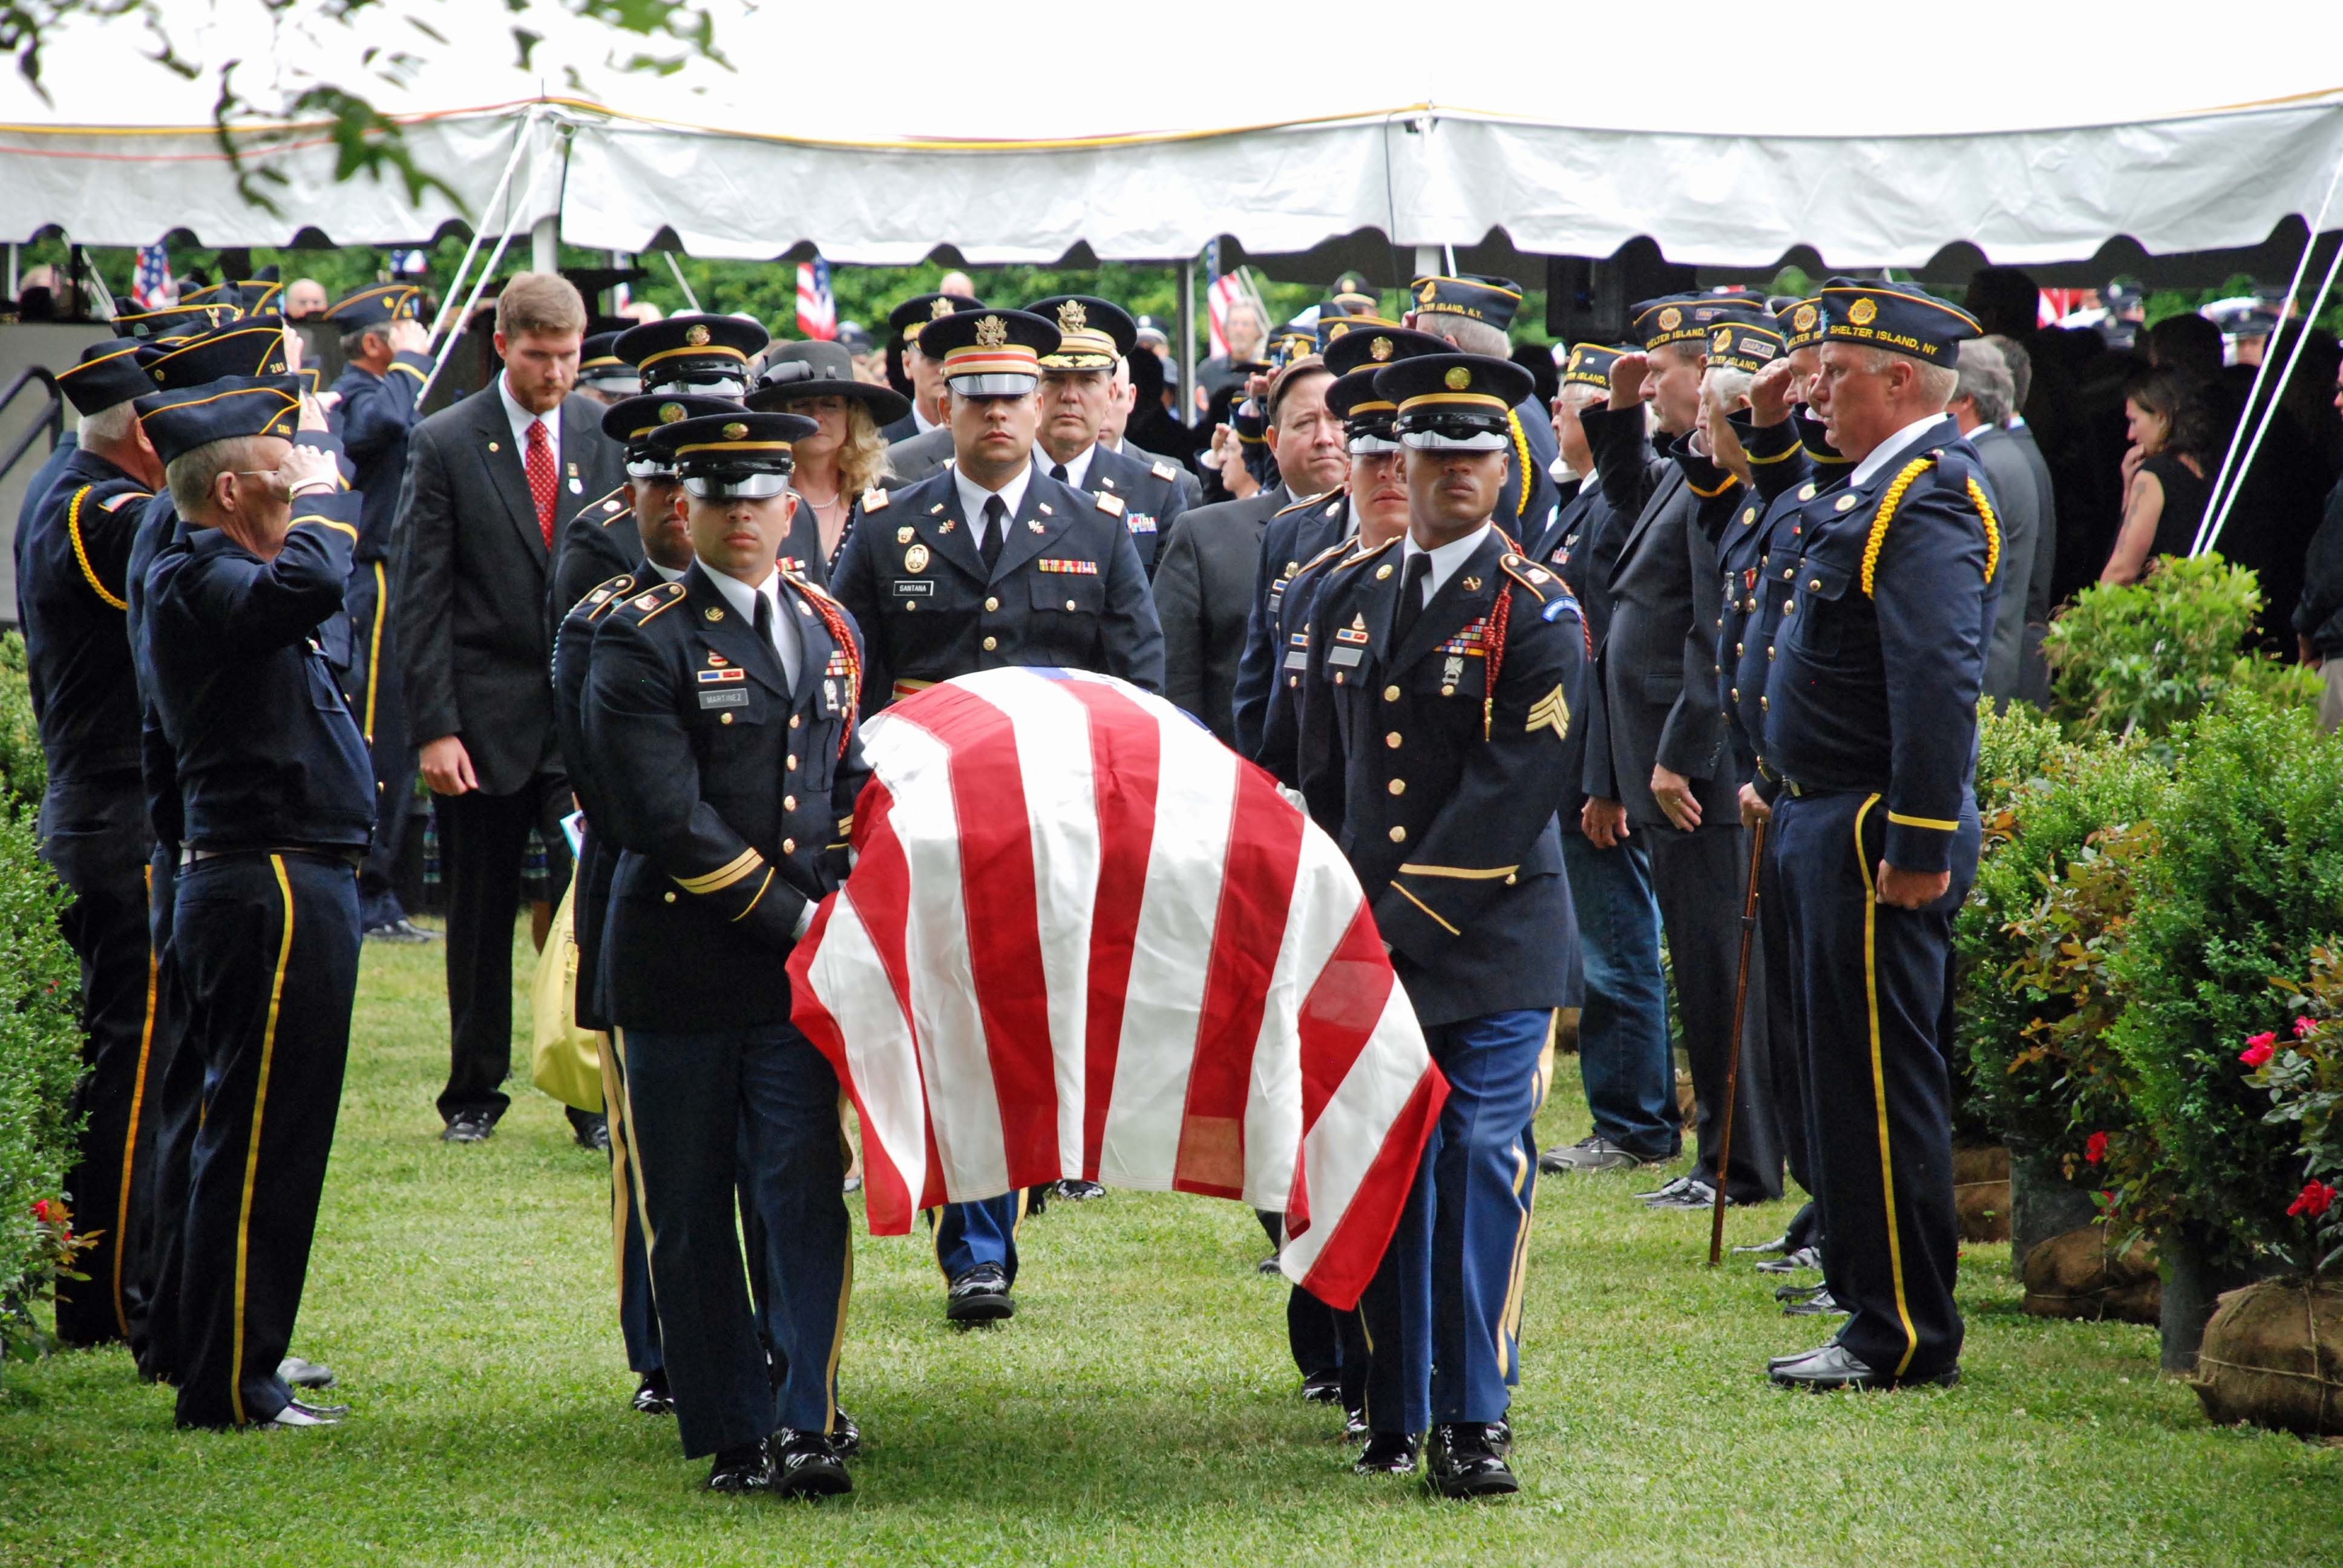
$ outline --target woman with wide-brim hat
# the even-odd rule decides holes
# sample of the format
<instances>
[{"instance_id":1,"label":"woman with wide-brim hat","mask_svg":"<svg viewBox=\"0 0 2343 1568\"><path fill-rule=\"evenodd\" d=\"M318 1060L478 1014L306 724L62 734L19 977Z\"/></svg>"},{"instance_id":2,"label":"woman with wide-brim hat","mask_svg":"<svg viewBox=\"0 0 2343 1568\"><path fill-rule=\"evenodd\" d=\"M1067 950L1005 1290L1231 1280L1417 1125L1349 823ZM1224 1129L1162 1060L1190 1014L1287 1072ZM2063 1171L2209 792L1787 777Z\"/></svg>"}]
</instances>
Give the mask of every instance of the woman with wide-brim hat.
<instances>
[{"instance_id":1,"label":"woman with wide-brim hat","mask_svg":"<svg viewBox=\"0 0 2343 1568\"><path fill-rule=\"evenodd\" d=\"M825 570L833 565L859 519L862 493L879 485L886 470L887 446L880 428L909 414L910 401L890 387L856 379L851 351L830 341L793 341L775 345L768 351L762 380L746 399L752 410L791 412L815 419L820 431L795 443L793 487L817 524Z\"/></svg>"}]
</instances>

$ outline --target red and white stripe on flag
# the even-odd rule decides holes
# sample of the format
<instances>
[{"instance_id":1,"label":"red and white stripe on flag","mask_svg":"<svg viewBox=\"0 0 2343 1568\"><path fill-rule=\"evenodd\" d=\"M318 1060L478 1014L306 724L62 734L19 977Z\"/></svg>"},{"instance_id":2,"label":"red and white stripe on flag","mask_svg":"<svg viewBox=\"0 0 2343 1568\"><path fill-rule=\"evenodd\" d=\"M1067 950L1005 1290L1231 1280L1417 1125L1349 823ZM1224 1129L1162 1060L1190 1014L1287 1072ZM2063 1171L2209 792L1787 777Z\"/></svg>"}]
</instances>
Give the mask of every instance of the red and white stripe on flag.
<instances>
[{"instance_id":1,"label":"red and white stripe on flag","mask_svg":"<svg viewBox=\"0 0 2343 1568\"><path fill-rule=\"evenodd\" d=\"M836 310L826 262L819 258L798 266L797 303L798 331L806 338L817 340L834 340L837 330Z\"/></svg>"},{"instance_id":2,"label":"red and white stripe on flag","mask_svg":"<svg viewBox=\"0 0 2343 1568\"><path fill-rule=\"evenodd\" d=\"M1349 865L1334 843L1280 794L1269 774L1238 758L1170 703L1104 675L1004 668L944 682L901 701L863 727L873 777L856 808L854 872L823 905L789 961L796 1022L835 1065L861 1117L869 1225L874 1234L907 1233L919 1210L1074 1177L1137 1189L1219 1195L1286 1215L1282 1271L1337 1309L1353 1306L1385 1251L1447 1091Z\"/></svg>"},{"instance_id":3,"label":"red and white stripe on flag","mask_svg":"<svg viewBox=\"0 0 2343 1568\"><path fill-rule=\"evenodd\" d=\"M1230 352L1224 327L1227 311L1233 302L1246 297L1242 279L1238 274L1232 272L1214 279L1207 290L1208 333L1210 352L1212 357L1224 357Z\"/></svg>"}]
</instances>

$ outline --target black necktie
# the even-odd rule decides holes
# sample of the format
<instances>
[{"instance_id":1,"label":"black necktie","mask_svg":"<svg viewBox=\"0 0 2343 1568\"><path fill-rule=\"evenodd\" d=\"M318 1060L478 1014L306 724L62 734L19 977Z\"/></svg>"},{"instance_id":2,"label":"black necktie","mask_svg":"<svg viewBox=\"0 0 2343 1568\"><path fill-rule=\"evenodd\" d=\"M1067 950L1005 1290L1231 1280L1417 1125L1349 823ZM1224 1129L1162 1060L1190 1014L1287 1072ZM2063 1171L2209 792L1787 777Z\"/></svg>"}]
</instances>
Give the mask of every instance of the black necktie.
<instances>
[{"instance_id":1,"label":"black necktie","mask_svg":"<svg viewBox=\"0 0 2343 1568\"><path fill-rule=\"evenodd\" d=\"M1418 552L1409 557L1404 569L1398 604L1393 623L1392 640L1394 648L1403 641L1421 613L1425 597L1424 588L1429 578L1430 560L1428 552Z\"/></svg>"},{"instance_id":2,"label":"black necktie","mask_svg":"<svg viewBox=\"0 0 2343 1568\"><path fill-rule=\"evenodd\" d=\"M998 494L988 497L983 508L984 531L980 545L980 554L989 573L997 564L1004 544L1008 522L1006 506Z\"/></svg>"},{"instance_id":3,"label":"black necktie","mask_svg":"<svg viewBox=\"0 0 2343 1568\"><path fill-rule=\"evenodd\" d=\"M1067 467L1064 464L1061 463L1053 466L1050 476L1058 482L1064 483L1069 481L1069 472Z\"/></svg>"}]
</instances>

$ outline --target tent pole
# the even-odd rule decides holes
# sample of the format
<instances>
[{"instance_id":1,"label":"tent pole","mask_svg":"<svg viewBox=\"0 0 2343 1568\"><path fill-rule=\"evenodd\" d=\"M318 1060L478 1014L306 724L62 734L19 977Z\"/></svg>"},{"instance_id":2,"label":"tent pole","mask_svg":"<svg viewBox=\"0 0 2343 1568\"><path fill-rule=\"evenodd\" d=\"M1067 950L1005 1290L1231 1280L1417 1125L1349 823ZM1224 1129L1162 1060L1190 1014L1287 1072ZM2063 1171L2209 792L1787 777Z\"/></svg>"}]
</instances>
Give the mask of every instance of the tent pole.
<instances>
[{"instance_id":1,"label":"tent pole","mask_svg":"<svg viewBox=\"0 0 2343 1568\"><path fill-rule=\"evenodd\" d=\"M1420 245L1414 247L1414 273L1416 276L1438 276L1442 273L1441 256L1441 246Z\"/></svg>"},{"instance_id":2,"label":"tent pole","mask_svg":"<svg viewBox=\"0 0 2343 1568\"><path fill-rule=\"evenodd\" d=\"M2308 310L2301 317L2283 371L2271 385L2270 394L2227 493L2222 498L2217 514L2211 514L2192 553L2192 558L2208 552L2218 538L2264 435L2277 414L2279 397L2295 371L2317 317L2324 307L2343 265L2343 243L2338 243L2336 254L2326 271ZM2268 353L2258 373L2258 385L2268 366Z\"/></svg>"},{"instance_id":3,"label":"tent pole","mask_svg":"<svg viewBox=\"0 0 2343 1568\"><path fill-rule=\"evenodd\" d=\"M508 212L505 226L491 254L482 266L460 311L457 316L431 370L416 395L416 403L420 407L451 356L457 342L461 338L488 281L498 265L519 223L519 213L527 208L545 167L554 161L549 157L535 170L518 200ZM447 313L444 305L441 318L446 320ZM533 108L531 117L532 124L537 114Z\"/></svg>"},{"instance_id":4,"label":"tent pole","mask_svg":"<svg viewBox=\"0 0 2343 1568\"><path fill-rule=\"evenodd\" d=\"M427 344L427 352L450 321L448 304L463 292L472 262L479 249L481 231L477 226L447 289L439 312L432 324ZM503 200L514 174L528 148L530 133L540 113L540 107L533 105L526 115L516 137L514 147L482 215L497 210Z\"/></svg>"},{"instance_id":5,"label":"tent pole","mask_svg":"<svg viewBox=\"0 0 2343 1568\"><path fill-rule=\"evenodd\" d=\"M2220 524L2214 520L2217 512L2225 520L2228 508L2222 493L2239 447L2235 435L2227 447L2208 496L2207 512L2190 551L2191 559L2209 549L2208 534L2217 537ZM2324 221L2333 201L2338 181L2343 181L2343 159L2339 157L2317 215L2310 220L2306 244L2286 295L2290 305L2297 299ZM2270 357L2266 351L2262 362L2258 366L2245 407L2248 415L2259 396L2269 371ZM2242 485L2243 474L2240 468L2237 480ZM2253 443L2258 444L2258 430Z\"/></svg>"},{"instance_id":6,"label":"tent pole","mask_svg":"<svg viewBox=\"0 0 2343 1568\"><path fill-rule=\"evenodd\" d=\"M1192 427L1196 367L1195 338L1195 302L1196 262L1193 256L1182 260L1179 317L1181 377L1179 390L1173 400L1182 424Z\"/></svg>"},{"instance_id":7,"label":"tent pole","mask_svg":"<svg viewBox=\"0 0 2343 1568\"><path fill-rule=\"evenodd\" d=\"M558 215L548 215L534 225L531 233L532 253L532 270L541 273L558 273Z\"/></svg>"}]
</instances>

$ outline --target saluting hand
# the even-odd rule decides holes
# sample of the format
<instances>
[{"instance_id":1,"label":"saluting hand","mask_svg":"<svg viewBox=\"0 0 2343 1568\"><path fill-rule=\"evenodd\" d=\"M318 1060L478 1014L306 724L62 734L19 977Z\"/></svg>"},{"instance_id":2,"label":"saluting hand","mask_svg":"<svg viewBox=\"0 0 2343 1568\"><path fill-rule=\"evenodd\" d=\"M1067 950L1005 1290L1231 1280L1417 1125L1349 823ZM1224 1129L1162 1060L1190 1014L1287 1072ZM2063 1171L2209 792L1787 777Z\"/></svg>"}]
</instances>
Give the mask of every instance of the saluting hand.
<instances>
[{"instance_id":1,"label":"saluting hand","mask_svg":"<svg viewBox=\"0 0 2343 1568\"><path fill-rule=\"evenodd\" d=\"M1608 403L1610 409L1620 410L1636 407L1642 401L1641 389L1648 370L1648 357L1640 351L1619 355L1614 362L1609 374L1610 394Z\"/></svg>"},{"instance_id":2,"label":"saluting hand","mask_svg":"<svg viewBox=\"0 0 2343 1568\"><path fill-rule=\"evenodd\" d=\"M1928 873L1914 871L1891 866L1883 859L1878 865L1876 874L1876 901L1908 910L1917 910L1942 898L1949 889L1949 870Z\"/></svg>"},{"instance_id":3,"label":"saluting hand","mask_svg":"<svg viewBox=\"0 0 2343 1568\"><path fill-rule=\"evenodd\" d=\"M1768 364L1756 373L1747 393L1753 425L1763 427L1777 425L1788 417L1793 401L1795 377L1789 360L1785 357Z\"/></svg>"},{"instance_id":4,"label":"saluting hand","mask_svg":"<svg viewBox=\"0 0 2343 1568\"><path fill-rule=\"evenodd\" d=\"M331 453L317 447L296 445L288 451L279 469L290 494L297 495L309 490L331 490L338 486L338 470Z\"/></svg>"}]
</instances>

